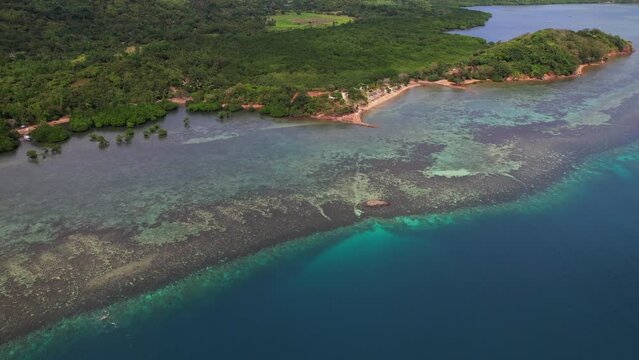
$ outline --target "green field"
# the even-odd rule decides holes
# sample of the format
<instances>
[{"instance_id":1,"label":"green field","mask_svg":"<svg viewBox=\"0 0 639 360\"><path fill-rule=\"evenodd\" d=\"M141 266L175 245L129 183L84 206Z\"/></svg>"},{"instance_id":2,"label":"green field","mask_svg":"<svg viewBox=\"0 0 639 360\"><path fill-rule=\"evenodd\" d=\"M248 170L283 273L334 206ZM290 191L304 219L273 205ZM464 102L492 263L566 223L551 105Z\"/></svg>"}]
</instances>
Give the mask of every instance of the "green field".
<instances>
[{"instance_id":1,"label":"green field","mask_svg":"<svg viewBox=\"0 0 639 360\"><path fill-rule=\"evenodd\" d=\"M339 25L351 22L354 18L348 16L307 12L295 13L297 12L289 12L285 14L277 14L270 19L274 20L274 25L269 26L269 30L282 30L297 29L313 27L325 27L335 25Z\"/></svg>"}]
</instances>

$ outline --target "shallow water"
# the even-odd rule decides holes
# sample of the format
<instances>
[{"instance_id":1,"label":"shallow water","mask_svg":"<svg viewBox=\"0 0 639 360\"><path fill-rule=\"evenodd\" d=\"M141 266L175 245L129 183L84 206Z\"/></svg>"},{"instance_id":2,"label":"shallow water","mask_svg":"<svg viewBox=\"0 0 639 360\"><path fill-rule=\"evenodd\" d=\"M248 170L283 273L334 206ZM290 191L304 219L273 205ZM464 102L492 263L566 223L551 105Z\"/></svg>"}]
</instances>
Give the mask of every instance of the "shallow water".
<instances>
[{"instance_id":1,"label":"shallow water","mask_svg":"<svg viewBox=\"0 0 639 360\"><path fill-rule=\"evenodd\" d=\"M387 357L492 358L636 358L639 350L632 340L639 335L636 281L639 230L634 221L639 205L634 189L639 181L638 145L593 159L565 181L541 195L514 204L444 215L368 222L273 249L216 270L206 271L169 287L98 312L70 319L17 345L14 356L44 358L161 358L218 356L222 358L253 357ZM605 125L623 100L639 94L639 59L635 56L619 59L576 79L546 84L477 86L465 91L437 87L416 89L365 116L367 122L380 125L376 130L325 123L274 121L247 113L221 123L211 116L190 114L191 128L182 127L183 108L160 123L170 131L168 139L143 139L139 130L132 144L100 150L83 135L64 145L63 154L30 165L25 159L26 145L13 155L0 156L0 249L52 241L63 232L78 229L134 228L142 235L167 211L267 188L284 189L312 197L331 189L337 197L358 203L372 192L362 179L362 194L350 188L339 190L340 172L326 169L355 168L371 160L403 159L410 144L441 146L431 165L421 169L425 176L454 176L478 174L506 174L522 165L510 155L511 149L478 141L473 135L478 128L567 121L568 126ZM542 27L598 27L638 42L636 30L637 6L573 5L545 7L490 7L493 17L485 28L467 30L468 34L499 40Z\"/></svg>"},{"instance_id":2,"label":"shallow water","mask_svg":"<svg viewBox=\"0 0 639 360\"><path fill-rule=\"evenodd\" d=\"M436 87L418 88L365 115L365 122L380 125L374 130L344 125L312 122L273 121L253 114L241 114L222 122L212 115L188 114L182 109L168 115L160 124L169 130L169 137L163 140L142 138L143 128L138 129L132 144L117 146L113 140L118 131L97 131L113 141L109 149L101 150L84 135L75 136L63 149L62 156L52 156L35 164L29 163L24 154L31 148L27 143L14 154L0 155L0 240L0 249L7 245L53 241L59 233L80 228L146 228L157 222L161 214L187 204L205 204L263 188L289 191L310 198L334 197L355 204L362 200L349 189L335 189L335 183L359 180L343 178L345 169L352 173L376 160L404 159L415 145L441 146L443 150L436 154L434 164L423 169L425 175L443 175L504 174L519 167L517 160L509 158L513 149L479 142L472 134L478 129L495 126L516 126L564 121L570 126L605 125L611 118L609 112L639 93L639 56L630 56L589 71L588 76L559 82L538 84L497 84L472 87L467 91ZM466 34L504 39L526 31L550 25L579 28L585 23L577 14L587 14L588 27L598 27L639 43L635 19L639 12L639 6L577 5L551 7L495 7L490 9L494 15L486 27L468 30ZM181 119L188 115L192 126L184 129ZM340 169L333 173L326 169Z\"/></svg>"}]
</instances>

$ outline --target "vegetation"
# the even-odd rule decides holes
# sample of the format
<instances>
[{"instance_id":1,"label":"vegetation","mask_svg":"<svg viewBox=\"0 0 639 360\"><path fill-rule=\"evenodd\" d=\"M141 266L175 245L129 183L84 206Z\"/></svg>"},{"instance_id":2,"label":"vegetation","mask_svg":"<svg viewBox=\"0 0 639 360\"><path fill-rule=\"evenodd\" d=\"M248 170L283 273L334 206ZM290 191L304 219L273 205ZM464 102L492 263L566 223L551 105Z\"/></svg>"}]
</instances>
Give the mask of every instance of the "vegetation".
<instances>
[{"instance_id":1,"label":"vegetation","mask_svg":"<svg viewBox=\"0 0 639 360\"><path fill-rule=\"evenodd\" d=\"M66 0L61 1L11 0L4 3L0 18L0 30L12 35L0 38L0 123L0 152L12 150L18 143L17 138L4 123L11 119L11 125L34 124L71 114L68 130L78 132L104 127L133 127L161 117L177 106L165 100L178 94L189 94L195 99L187 105L188 111L218 112L221 118L242 109L243 105L262 105L260 112L274 117L295 116L321 112L339 114L353 110L350 102L331 93L336 90L346 91L351 101L364 100L364 88L387 83L402 83L411 78L437 79L451 76L449 69L456 67L463 70L454 79L470 76L470 71L494 79L518 72L538 74L547 68L563 73L573 64L565 52L547 64L546 59L507 59L509 52L524 48L545 51L543 42L557 39L537 39L528 44L497 44L492 50L484 40L465 36L446 34L446 30L483 25L490 14L458 8L459 4L483 4L490 0L314 0L106 0L100 1ZM331 95L311 97L305 95L307 90L327 90ZM314 27L292 31L267 31L271 28L307 27L309 20ZM539 62L547 65L528 69L525 62ZM60 139L64 134L60 131L42 138Z\"/></svg>"},{"instance_id":2,"label":"vegetation","mask_svg":"<svg viewBox=\"0 0 639 360\"><path fill-rule=\"evenodd\" d=\"M231 113L230 111L226 110L222 110L218 112L217 115L219 119L225 119L230 117Z\"/></svg>"},{"instance_id":3,"label":"vegetation","mask_svg":"<svg viewBox=\"0 0 639 360\"><path fill-rule=\"evenodd\" d=\"M178 105L170 101L164 100L158 103L159 106L166 112L172 111L177 109L178 107Z\"/></svg>"},{"instance_id":4,"label":"vegetation","mask_svg":"<svg viewBox=\"0 0 639 360\"><path fill-rule=\"evenodd\" d=\"M440 34L441 30L462 26L467 27L481 24L488 18L488 14L464 10L448 10L407 21L401 14L416 16L414 11L387 10L390 5L355 5L358 1L342 1L332 6L327 0L307 5L317 11L348 11L362 20L344 26L293 32L264 32L265 20L275 12L268 6L246 1L178 1L142 0L126 2L107 0L108 6L99 6L98 2L66 1L62 7L53 2L28 0L6 4L0 19L0 27L13 34L1 42L0 75L0 118L16 120L17 124L32 124L72 114L72 131L87 131L93 123L88 117L119 112L132 104L153 104L172 95L172 88L191 93L223 91L239 83L279 87L326 87L355 86L361 83L373 82L390 74L423 64L434 59L454 62L460 54L467 56L483 44L481 40L458 36ZM219 106L210 106L207 111L219 111ZM218 9L203 14L202 8ZM278 7L291 7L281 2ZM393 14L378 20L370 19Z\"/></svg>"},{"instance_id":5,"label":"vegetation","mask_svg":"<svg viewBox=\"0 0 639 360\"><path fill-rule=\"evenodd\" d=\"M223 107L217 102L191 102L187 104L187 110L193 112L212 112L220 110Z\"/></svg>"},{"instance_id":6,"label":"vegetation","mask_svg":"<svg viewBox=\"0 0 639 360\"><path fill-rule=\"evenodd\" d=\"M69 134L64 128L57 126L52 126L44 122L30 132L30 136L37 142L46 144L62 142L68 139Z\"/></svg>"},{"instance_id":7,"label":"vegetation","mask_svg":"<svg viewBox=\"0 0 639 360\"><path fill-rule=\"evenodd\" d=\"M93 142L97 142L100 148L104 148L109 146L110 145L109 141L103 136L94 133L90 135L90 141Z\"/></svg>"},{"instance_id":8,"label":"vegetation","mask_svg":"<svg viewBox=\"0 0 639 360\"><path fill-rule=\"evenodd\" d=\"M26 152L26 156L31 160L36 160L38 159L38 155L37 151L33 150L29 150Z\"/></svg>"},{"instance_id":9,"label":"vegetation","mask_svg":"<svg viewBox=\"0 0 639 360\"><path fill-rule=\"evenodd\" d=\"M348 16L332 14L325 14L306 12L282 12L273 16L267 21L268 29L271 30L287 30L308 28L317 27L338 26L353 21L353 18Z\"/></svg>"},{"instance_id":10,"label":"vegetation","mask_svg":"<svg viewBox=\"0 0 639 360\"><path fill-rule=\"evenodd\" d=\"M14 150L18 146L19 142L19 135L13 130L11 130L6 122L0 120L0 152L6 152Z\"/></svg>"},{"instance_id":11,"label":"vegetation","mask_svg":"<svg viewBox=\"0 0 639 360\"><path fill-rule=\"evenodd\" d=\"M128 128L125 132L123 137L125 142L128 143L130 143L133 138L135 134L134 130L132 128Z\"/></svg>"},{"instance_id":12,"label":"vegetation","mask_svg":"<svg viewBox=\"0 0 639 360\"><path fill-rule=\"evenodd\" d=\"M630 48L630 44L617 36L610 35L594 29L577 31L547 29L522 36L507 42L498 44L487 49L476 56L470 62L470 67L466 69L465 74L456 74L457 76L484 79L502 80L510 76L515 77L529 77L542 79L547 74L563 76L574 74L579 64L586 64L599 61L611 52L620 52Z\"/></svg>"},{"instance_id":13,"label":"vegetation","mask_svg":"<svg viewBox=\"0 0 639 360\"><path fill-rule=\"evenodd\" d=\"M98 136L97 140L99 147L100 148L104 148L109 146L110 145L109 141L108 141L102 136Z\"/></svg>"},{"instance_id":14,"label":"vegetation","mask_svg":"<svg viewBox=\"0 0 639 360\"><path fill-rule=\"evenodd\" d=\"M132 127L143 124L147 122L161 118L166 114L166 107L161 104L143 104L139 105L124 105L105 109L100 111L90 112L79 112L73 115L69 123L69 130L77 132L82 132L94 127L101 128L106 126L121 127Z\"/></svg>"}]
</instances>

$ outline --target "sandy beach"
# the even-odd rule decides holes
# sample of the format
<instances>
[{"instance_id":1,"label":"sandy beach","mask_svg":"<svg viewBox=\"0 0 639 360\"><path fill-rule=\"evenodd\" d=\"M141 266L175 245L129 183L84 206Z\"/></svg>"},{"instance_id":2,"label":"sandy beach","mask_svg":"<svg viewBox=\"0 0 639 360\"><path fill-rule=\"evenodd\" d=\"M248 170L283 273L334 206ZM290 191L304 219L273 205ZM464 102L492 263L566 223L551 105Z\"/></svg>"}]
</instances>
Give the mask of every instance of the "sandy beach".
<instances>
[{"instance_id":1,"label":"sandy beach","mask_svg":"<svg viewBox=\"0 0 639 360\"><path fill-rule=\"evenodd\" d=\"M472 80L466 80L460 84L456 84L447 80L430 81L422 80L412 80L407 85L391 88L390 92L383 89L379 89L369 94L367 103L358 106L357 111L349 114L336 116L335 115L319 114L312 116L313 119L346 123L368 127L376 127L376 125L366 123L362 121L362 115L366 112L387 102L397 97L407 91L416 87L429 86L443 86L458 89L464 89L464 86L481 82L481 80L470 79Z\"/></svg>"}]
</instances>

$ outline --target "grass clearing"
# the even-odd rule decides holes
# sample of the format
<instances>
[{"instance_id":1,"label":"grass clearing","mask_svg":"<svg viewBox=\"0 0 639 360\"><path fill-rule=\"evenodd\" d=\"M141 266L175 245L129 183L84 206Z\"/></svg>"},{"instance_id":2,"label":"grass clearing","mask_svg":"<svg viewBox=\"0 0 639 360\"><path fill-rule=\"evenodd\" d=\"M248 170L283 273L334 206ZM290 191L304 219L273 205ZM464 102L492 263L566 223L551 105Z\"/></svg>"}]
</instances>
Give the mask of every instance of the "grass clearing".
<instances>
[{"instance_id":1,"label":"grass clearing","mask_svg":"<svg viewBox=\"0 0 639 360\"><path fill-rule=\"evenodd\" d=\"M295 13L297 12L289 12L284 14L281 13L274 16L270 19L274 20L274 25L269 26L269 30L284 30L308 28L319 27L326 27L335 25L339 25L351 22L354 18L342 15L326 14L307 12Z\"/></svg>"}]
</instances>

